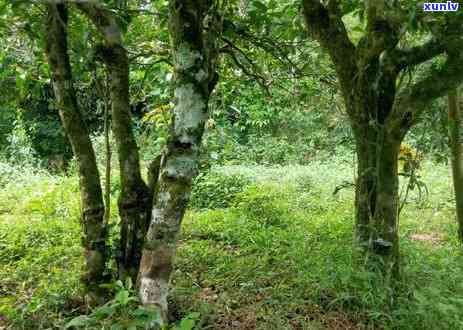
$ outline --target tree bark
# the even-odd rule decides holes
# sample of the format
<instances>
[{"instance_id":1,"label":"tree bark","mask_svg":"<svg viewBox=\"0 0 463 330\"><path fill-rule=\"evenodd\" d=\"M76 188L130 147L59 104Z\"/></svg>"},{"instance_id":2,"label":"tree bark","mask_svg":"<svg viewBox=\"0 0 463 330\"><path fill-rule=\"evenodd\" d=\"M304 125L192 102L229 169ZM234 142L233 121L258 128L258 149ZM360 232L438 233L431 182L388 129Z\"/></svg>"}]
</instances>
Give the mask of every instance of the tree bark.
<instances>
[{"instance_id":1,"label":"tree bark","mask_svg":"<svg viewBox=\"0 0 463 330\"><path fill-rule=\"evenodd\" d=\"M101 95L104 97L103 103L104 109L104 129L105 151L105 185L104 192L105 210L105 214L104 218L105 220L105 224L109 223L111 216L111 164L112 152L110 142L110 131L111 131L109 115L109 108L110 104L108 94L108 89L107 82L105 82Z\"/></svg>"},{"instance_id":2,"label":"tree bark","mask_svg":"<svg viewBox=\"0 0 463 330\"><path fill-rule=\"evenodd\" d=\"M459 239L463 244L463 160L460 139L461 116L460 111L459 97L458 88L448 93L448 107L449 129L449 139L451 154L451 163L452 169L454 190L456 205L456 214L458 225L458 235Z\"/></svg>"},{"instance_id":3,"label":"tree bark","mask_svg":"<svg viewBox=\"0 0 463 330\"><path fill-rule=\"evenodd\" d=\"M357 244L364 249L368 248L369 244L371 227L372 227L372 220L375 213L376 199L376 146L365 141L369 141L363 137L357 138L356 146L357 156L357 171L355 197L355 220L355 236Z\"/></svg>"},{"instance_id":4,"label":"tree bark","mask_svg":"<svg viewBox=\"0 0 463 330\"><path fill-rule=\"evenodd\" d=\"M398 162L398 158L400 147L400 142L386 135L383 144L378 146L377 167L376 198L376 202L375 211L373 219L374 223L370 248L374 254L381 257L383 271L394 278L398 278L400 270L399 263L398 211L399 203L399 195Z\"/></svg>"},{"instance_id":5,"label":"tree bark","mask_svg":"<svg viewBox=\"0 0 463 330\"><path fill-rule=\"evenodd\" d=\"M128 276L135 282L137 277L144 238L148 227L148 212L152 203L148 189L141 176L138 148L132 130L132 122L130 113L129 90L129 66L126 51L120 44L100 49L108 69L110 95L112 107L112 125L118 153L121 182L121 191L118 202L119 212L121 220L121 255L119 259L119 277L123 279Z\"/></svg>"},{"instance_id":6,"label":"tree bark","mask_svg":"<svg viewBox=\"0 0 463 330\"><path fill-rule=\"evenodd\" d=\"M356 208L355 235L357 244L363 252L368 266L377 266L379 260L384 273L396 278L400 275L399 258L398 219L399 195L398 186L399 182L398 175L398 158L401 141L397 134L392 134L386 130L388 125L368 127L371 123L363 125L362 133L356 132L357 168L357 172L355 202Z\"/></svg>"},{"instance_id":7,"label":"tree bark","mask_svg":"<svg viewBox=\"0 0 463 330\"><path fill-rule=\"evenodd\" d=\"M67 135L71 143L72 149L77 161L80 189L83 232L83 241L85 260L85 268L82 280L89 294L99 296L101 292L98 286L105 281L104 273L107 256L106 247L106 227L104 223L104 207L100 179L93 147L85 124L77 104L67 46L67 33L66 29L67 19L67 10L64 4L49 4L46 28L46 52L52 78L54 91L61 119Z\"/></svg>"},{"instance_id":8,"label":"tree bark","mask_svg":"<svg viewBox=\"0 0 463 330\"><path fill-rule=\"evenodd\" d=\"M217 80L217 75L215 70L217 57L216 38L221 29L221 24L214 1L170 0L170 30L174 61L174 118L168 143L163 151L156 197L149 228L145 242L139 276L139 292L143 305L149 308L160 309L163 320L167 321L167 298L176 245L176 239L190 197L192 181L198 172L200 144L208 114L208 105L209 97ZM209 26L204 27L206 15L210 19Z\"/></svg>"},{"instance_id":9,"label":"tree bark","mask_svg":"<svg viewBox=\"0 0 463 330\"><path fill-rule=\"evenodd\" d=\"M141 257L143 242L147 231L152 205L152 195L141 176L138 147L132 129L132 121L130 111L129 82L129 62L126 50L123 46L121 32L113 13L95 3L77 3L78 7L90 18L104 38L105 44L98 47L97 52L106 65L108 71L109 85L109 91L112 108L112 125L118 154L121 183L121 191L118 202L121 225L120 254L118 258L118 266L119 278L123 279L129 277L135 282L137 278Z\"/></svg>"}]
</instances>

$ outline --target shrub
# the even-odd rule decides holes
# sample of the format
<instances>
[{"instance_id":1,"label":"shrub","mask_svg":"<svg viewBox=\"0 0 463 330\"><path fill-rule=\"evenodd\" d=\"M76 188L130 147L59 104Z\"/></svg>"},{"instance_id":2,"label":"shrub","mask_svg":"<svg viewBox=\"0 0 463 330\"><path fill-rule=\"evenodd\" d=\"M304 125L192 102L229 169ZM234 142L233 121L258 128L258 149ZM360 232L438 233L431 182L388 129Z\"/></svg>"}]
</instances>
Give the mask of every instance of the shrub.
<instances>
[{"instance_id":1,"label":"shrub","mask_svg":"<svg viewBox=\"0 0 463 330\"><path fill-rule=\"evenodd\" d=\"M225 208L229 206L236 194L242 191L250 182L243 176L238 174L232 175L227 175L212 171L209 172L201 173L196 179L194 184L190 201L190 207L200 209L209 208L207 209Z\"/></svg>"},{"instance_id":2,"label":"shrub","mask_svg":"<svg viewBox=\"0 0 463 330\"><path fill-rule=\"evenodd\" d=\"M287 188L281 189L281 186L269 184L251 185L244 191L237 194L234 200L233 206L248 218L259 222L265 225L281 225L283 221L289 214L291 210L291 206L289 202L291 199L287 197L290 192Z\"/></svg>"},{"instance_id":3,"label":"shrub","mask_svg":"<svg viewBox=\"0 0 463 330\"><path fill-rule=\"evenodd\" d=\"M6 185L15 175L16 173L16 169L8 163L0 162L0 187L2 187Z\"/></svg>"}]
</instances>

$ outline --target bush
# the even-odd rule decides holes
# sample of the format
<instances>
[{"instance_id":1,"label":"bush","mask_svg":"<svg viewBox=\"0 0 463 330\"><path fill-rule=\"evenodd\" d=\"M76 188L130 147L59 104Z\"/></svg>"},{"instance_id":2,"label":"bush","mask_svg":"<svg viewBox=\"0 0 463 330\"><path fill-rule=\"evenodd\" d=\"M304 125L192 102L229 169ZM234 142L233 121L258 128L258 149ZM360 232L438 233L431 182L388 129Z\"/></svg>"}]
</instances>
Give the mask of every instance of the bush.
<instances>
[{"instance_id":1,"label":"bush","mask_svg":"<svg viewBox=\"0 0 463 330\"><path fill-rule=\"evenodd\" d=\"M27 165L37 165L37 154L33 148L32 143L25 130L22 123L20 121L16 121L13 128L10 133L7 137L7 145L5 149L5 155L9 162L13 164L22 166Z\"/></svg>"},{"instance_id":2,"label":"bush","mask_svg":"<svg viewBox=\"0 0 463 330\"><path fill-rule=\"evenodd\" d=\"M250 182L243 176L238 174L232 175L227 175L215 172L213 170L209 172L201 173L196 179L194 184L190 201L190 207L200 209L207 209L225 208L229 206L236 194L242 191Z\"/></svg>"},{"instance_id":3,"label":"bush","mask_svg":"<svg viewBox=\"0 0 463 330\"><path fill-rule=\"evenodd\" d=\"M291 210L291 206L289 202L292 198L287 198L290 192L287 187L283 190L278 186L269 184L251 185L244 191L236 195L233 206L248 218L259 222L265 225L281 225L286 217L287 218Z\"/></svg>"},{"instance_id":4,"label":"bush","mask_svg":"<svg viewBox=\"0 0 463 330\"><path fill-rule=\"evenodd\" d=\"M7 163L1 162L0 163L0 188L5 186L9 181L13 179L14 175L15 177L17 172L16 170L13 166Z\"/></svg>"}]
</instances>

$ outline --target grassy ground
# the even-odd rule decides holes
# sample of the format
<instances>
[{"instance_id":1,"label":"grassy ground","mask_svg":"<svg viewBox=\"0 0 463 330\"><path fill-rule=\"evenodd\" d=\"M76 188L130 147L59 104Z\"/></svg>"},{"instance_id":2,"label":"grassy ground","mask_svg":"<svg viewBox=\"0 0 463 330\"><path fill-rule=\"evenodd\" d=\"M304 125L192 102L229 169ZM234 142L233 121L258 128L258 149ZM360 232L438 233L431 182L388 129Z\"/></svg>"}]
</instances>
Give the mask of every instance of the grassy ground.
<instances>
[{"instance_id":1,"label":"grassy ground","mask_svg":"<svg viewBox=\"0 0 463 330\"><path fill-rule=\"evenodd\" d=\"M193 312L198 312L196 329L463 329L463 259L456 238L456 230L448 169L444 165L424 164L421 175L429 190L428 199L420 198L414 189L401 215L401 245L404 283L393 293L388 284L371 273L354 271L352 250L353 202L352 188L345 188L333 197L335 187L353 179L352 165L334 160L329 162L315 162L309 166L263 167L230 166L213 169L211 175L244 178L247 187L236 187L225 208L220 202L221 208L191 209L186 216L180 241L173 282L172 301L172 316L178 319ZM60 329L72 317L82 312L78 278L82 260L79 242L77 178L52 176L42 173L27 176L22 168L0 189L0 326L9 329Z\"/></svg>"}]
</instances>

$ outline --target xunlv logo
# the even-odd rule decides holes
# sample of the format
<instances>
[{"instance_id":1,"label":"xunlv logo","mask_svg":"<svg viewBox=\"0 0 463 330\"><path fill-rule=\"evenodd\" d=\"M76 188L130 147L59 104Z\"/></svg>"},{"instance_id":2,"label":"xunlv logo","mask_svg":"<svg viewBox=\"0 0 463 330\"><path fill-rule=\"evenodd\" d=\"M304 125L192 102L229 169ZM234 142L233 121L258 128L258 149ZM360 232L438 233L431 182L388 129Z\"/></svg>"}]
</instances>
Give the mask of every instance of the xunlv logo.
<instances>
[{"instance_id":1,"label":"xunlv logo","mask_svg":"<svg viewBox=\"0 0 463 330\"><path fill-rule=\"evenodd\" d=\"M459 3L453 3L452 1L448 1L445 3L424 3L423 6L423 10L428 12L431 11L439 11L443 12L452 11L457 11L459 6Z\"/></svg>"}]
</instances>

